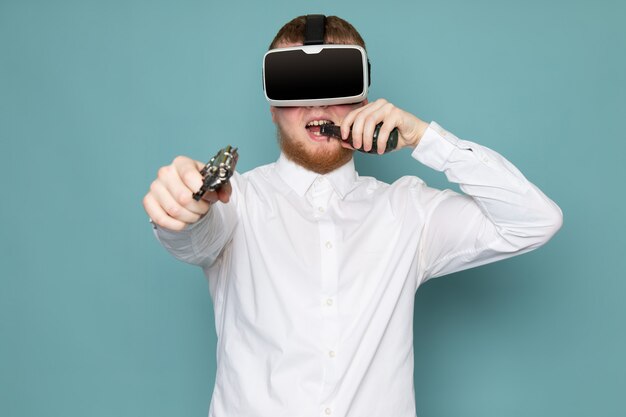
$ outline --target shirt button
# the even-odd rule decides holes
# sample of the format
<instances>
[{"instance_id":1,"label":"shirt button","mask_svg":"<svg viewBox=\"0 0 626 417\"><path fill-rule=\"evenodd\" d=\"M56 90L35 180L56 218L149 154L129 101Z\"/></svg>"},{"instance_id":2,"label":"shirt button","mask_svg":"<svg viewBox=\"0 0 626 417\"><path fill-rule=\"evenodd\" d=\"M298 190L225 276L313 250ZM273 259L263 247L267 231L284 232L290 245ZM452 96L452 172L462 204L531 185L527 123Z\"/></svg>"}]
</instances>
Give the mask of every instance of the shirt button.
<instances>
[{"instance_id":1,"label":"shirt button","mask_svg":"<svg viewBox=\"0 0 626 417\"><path fill-rule=\"evenodd\" d=\"M332 243L329 241L328 240L325 244L325 245L327 249L331 249L332 247Z\"/></svg>"},{"instance_id":2,"label":"shirt button","mask_svg":"<svg viewBox=\"0 0 626 417\"><path fill-rule=\"evenodd\" d=\"M336 356L336 352L331 350L330 352L329 350L329 356L330 358L334 358Z\"/></svg>"},{"instance_id":3,"label":"shirt button","mask_svg":"<svg viewBox=\"0 0 626 417\"><path fill-rule=\"evenodd\" d=\"M333 300L332 298L328 298L326 301L326 305L328 306L332 306L333 304Z\"/></svg>"},{"instance_id":4,"label":"shirt button","mask_svg":"<svg viewBox=\"0 0 626 417\"><path fill-rule=\"evenodd\" d=\"M330 415L332 412L333 411L329 408L326 408L324 411L326 415Z\"/></svg>"},{"instance_id":5,"label":"shirt button","mask_svg":"<svg viewBox=\"0 0 626 417\"><path fill-rule=\"evenodd\" d=\"M318 211L322 213L326 210L322 207L318 207Z\"/></svg>"}]
</instances>

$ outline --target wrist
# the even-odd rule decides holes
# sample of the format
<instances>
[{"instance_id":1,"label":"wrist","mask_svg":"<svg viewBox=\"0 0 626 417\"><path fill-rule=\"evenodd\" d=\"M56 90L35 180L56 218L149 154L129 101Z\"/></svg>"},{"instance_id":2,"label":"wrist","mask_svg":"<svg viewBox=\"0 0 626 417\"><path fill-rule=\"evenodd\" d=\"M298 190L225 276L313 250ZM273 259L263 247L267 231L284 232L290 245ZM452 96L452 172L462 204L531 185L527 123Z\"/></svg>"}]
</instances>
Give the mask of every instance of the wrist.
<instances>
[{"instance_id":1,"label":"wrist","mask_svg":"<svg viewBox=\"0 0 626 417\"><path fill-rule=\"evenodd\" d=\"M422 119L417 119L416 127L415 129L415 133L412 140L409 145L413 148L416 148L427 130L430 124L421 120Z\"/></svg>"}]
</instances>

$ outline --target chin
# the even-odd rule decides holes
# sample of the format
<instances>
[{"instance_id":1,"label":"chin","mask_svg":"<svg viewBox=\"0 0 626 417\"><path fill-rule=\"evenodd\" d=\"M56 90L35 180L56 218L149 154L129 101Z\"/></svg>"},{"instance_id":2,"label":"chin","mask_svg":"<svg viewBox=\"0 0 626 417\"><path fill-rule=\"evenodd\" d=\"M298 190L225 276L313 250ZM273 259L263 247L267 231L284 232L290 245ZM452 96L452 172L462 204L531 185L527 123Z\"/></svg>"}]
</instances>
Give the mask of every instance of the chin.
<instances>
[{"instance_id":1,"label":"chin","mask_svg":"<svg viewBox=\"0 0 626 417\"><path fill-rule=\"evenodd\" d=\"M287 136L279 129L277 132L278 141L282 151L288 159L309 170L324 175L342 166L352 158L353 150L349 149L343 148L339 142L335 140L330 141L310 142L300 142Z\"/></svg>"}]
</instances>

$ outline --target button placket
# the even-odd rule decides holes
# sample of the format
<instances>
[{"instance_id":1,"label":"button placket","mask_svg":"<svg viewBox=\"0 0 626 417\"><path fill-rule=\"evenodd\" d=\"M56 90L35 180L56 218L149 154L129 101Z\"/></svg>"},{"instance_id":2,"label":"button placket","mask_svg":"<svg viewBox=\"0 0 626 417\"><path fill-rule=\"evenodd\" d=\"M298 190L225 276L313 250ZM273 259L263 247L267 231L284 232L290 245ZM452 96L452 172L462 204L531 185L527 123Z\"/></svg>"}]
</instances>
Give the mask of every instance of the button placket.
<instances>
[{"instance_id":1,"label":"button placket","mask_svg":"<svg viewBox=\"0 0 626 417\"><path fill-rule=\"evenodd\" d=\"M320 176L312 184L307 197L314 209L314 217L319 218L326 213L329 200L331 194L333 190L331 185L325 178Z\"/></svg>"},{"instance_id":2,"label":"button placket","mask_svg":"<svg viewBox=\"0 0 626 417\"><path fill-rule=\"evenodd\" d=\"M321 271L321 290L320 299L323 300L321 306L324 332L323 343L329 351L337 344L338 323L337 304L336 296L338 288L338 265L337 248L333 243L335 240L335 229L334 225L330 219L324 219L319 221L320 233Z\"/></svg>"},{"instance_id":3,"label":"button placket","mask_svg":"<svg viewBox=\"0 0 626 417\"><path fill-rule=\"evenodd\" d=\"M334 190L328 181L320 177L313 185L312 189L311 202L316 213L316 218L319 230L320 260L320 291L320 304L322 324L321 346L323 350L319 353L325 356L323 368L323 395L326 396L330 394L336 383L336 379L338 374L336 369L337 353L336 347L338 343L339 327L336 295L338 288L338 243L336 239L336 229L334 223L329 215L328 204ZM328 407L322 404L323 415L329 415L324 412Z\"/></svg>"}]
</instances>

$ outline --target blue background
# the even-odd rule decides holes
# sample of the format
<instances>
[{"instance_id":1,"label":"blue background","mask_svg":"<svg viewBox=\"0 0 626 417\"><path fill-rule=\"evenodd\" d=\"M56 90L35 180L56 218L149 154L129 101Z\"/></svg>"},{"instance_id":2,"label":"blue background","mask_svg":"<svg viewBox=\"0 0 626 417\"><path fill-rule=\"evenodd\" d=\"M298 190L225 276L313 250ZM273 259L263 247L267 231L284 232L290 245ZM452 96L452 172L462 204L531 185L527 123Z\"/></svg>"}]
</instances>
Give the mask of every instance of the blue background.
<instances>
[{"instance_id":1,"label":"blue background","mask_svg":"<svg viewBox=\"0 0 626 417\"><path fill-rule=\"evenodd\" d=\"M372 99L383 97L426 120L434 120L464 139L476 141L502 153L563 208L565 227L544 248L517 258L431 281L417 291L415 319L417 414L430 417L575 416L623 416L626 387L625 225L624 214L626 87L626 6L620 0L552 1L333 1L273 0L269 2L33 0L0 0L1 277L0 286L0 415L9 417L52 416L203 416L207 413L215 372L215 335L211 302L201 270L171 259L154 239L140 201L159 167L181 154L205 161L227 142L241 147L241 171L274 161L278 154L273 124L261 88L261 59L276 31L290 18L307 13L335 14L350 20L365 37L373 67ZM360 173L391 181L404 174L418 175L437 188L448 186L443 176L413 162L406 150L382 157L358 156Z\"/></svg>"}]
</instances>

